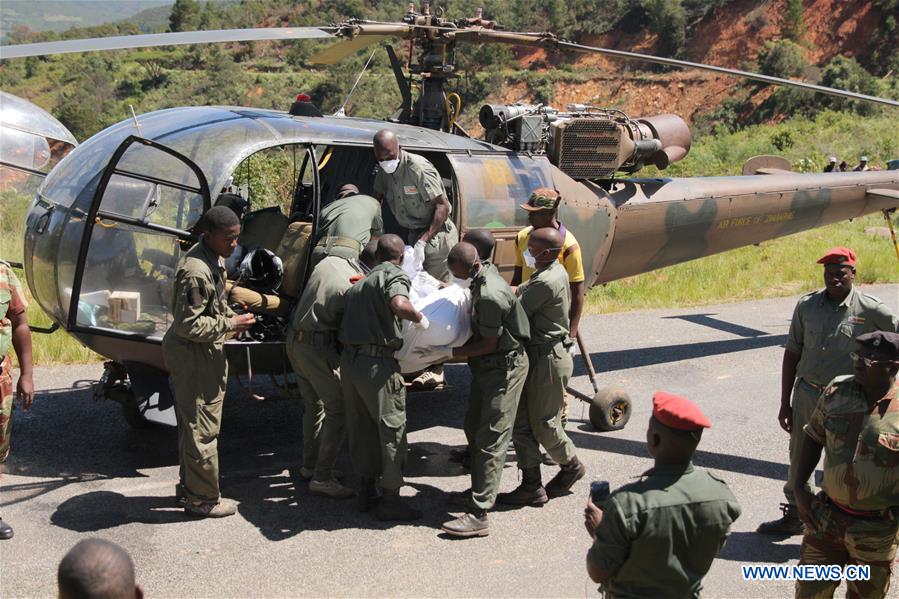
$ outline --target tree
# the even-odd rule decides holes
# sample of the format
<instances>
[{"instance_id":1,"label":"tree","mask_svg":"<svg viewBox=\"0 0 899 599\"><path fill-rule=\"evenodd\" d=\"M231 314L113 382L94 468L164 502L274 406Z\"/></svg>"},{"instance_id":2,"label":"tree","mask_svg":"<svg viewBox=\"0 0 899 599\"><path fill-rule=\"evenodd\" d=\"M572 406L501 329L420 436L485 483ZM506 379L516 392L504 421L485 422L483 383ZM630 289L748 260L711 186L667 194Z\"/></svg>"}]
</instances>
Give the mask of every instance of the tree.
<instances>
[{"instance_id":1,"label":"tree","mask_svg":"<svg viewBox=\"0 0 899 599\"><path fill-rule=\"evenodd\" d=\"M803 20L803 4L802 0L786 0L783 21L781 27L781 34L786 38L797 41L800 40L804 29Z\"/></svg>"},{"instance_id":2,"label":"tree","mask_svg":"<svg viewBox=\"0 0 899 599\"><path fill-rule=\"evenodd\" d=\"M842 56L835 56L825 67L822 72L821 85L869 95L877 96L882 94L882 82L863 68L855 59ZM878 113L880 108L868 102L828 96L821 101L833 109L853 111L863 115L869 115Z\"/></svg>"},{"instance_id":3,"label":"tree","mask_svg":"<svg viewBox=\"0 0 899 599\"><path fill-rule=\"evenodd\" d=\"M176 0L171 11L169 21L169 30L172 32L187 31L196 29L200 19L200 3L196 0Z\"/></svg>"},{"instance_id":4,"label":"tree","mask_svg":"<svg viewBox=\"0 0 899 599\"><path fill-rule=\"evenodd\" d=\"M644 0L644 8L648 16L650 28L658 35L658 53L663 56L678 58L682 56L686 39L686 28L687 14L680 0Z\"/></svg>"},{"instance_id":5,"label":"tree","mask_svg":"<svg viewBox=\"0 0 899 599\"><path fill-rule=\"evenodd\" d=\"M789 40L767 41L764 46L759 52L758 61L760 72L766 75L784 78L801 74L807 65L803 55L802 48L797 44Z\"/></svg>"}]
</instances>

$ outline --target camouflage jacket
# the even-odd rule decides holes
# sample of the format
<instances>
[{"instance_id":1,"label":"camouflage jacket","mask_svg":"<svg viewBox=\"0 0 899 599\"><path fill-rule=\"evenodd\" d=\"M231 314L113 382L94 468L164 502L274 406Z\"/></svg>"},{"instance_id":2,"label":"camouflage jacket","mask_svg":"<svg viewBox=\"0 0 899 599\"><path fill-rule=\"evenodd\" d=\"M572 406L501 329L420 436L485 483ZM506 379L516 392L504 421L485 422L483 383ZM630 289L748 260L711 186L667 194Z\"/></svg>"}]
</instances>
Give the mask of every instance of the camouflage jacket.
<instances>
[{"instance_id":1,"label":"camouflage jacket","mask_svg":"<svg viewBox=\"0 0 899 599\"><path fill-rule=\"evenodd\" d=\"M856 381L854 376L841 376L834 379L822 393L811 419L804 430L809 437L823 446L825 455L823 489L831 499L853 510L874 511L899 506L899 383L895 383L889 393L869 408L863 388Z\"/></svg>"},{"instance_id":2,"label":"camouflage jacket","mask_svg":"<svg viewBox=\"0 0 899 599\"><path fill-rule=\"evenodd\" d=\"M8 351L12 342L12 323L9 317L24 312L27 304L21 285L12 268L0 260L0 362Z\"/></svg>"}]
</instances>

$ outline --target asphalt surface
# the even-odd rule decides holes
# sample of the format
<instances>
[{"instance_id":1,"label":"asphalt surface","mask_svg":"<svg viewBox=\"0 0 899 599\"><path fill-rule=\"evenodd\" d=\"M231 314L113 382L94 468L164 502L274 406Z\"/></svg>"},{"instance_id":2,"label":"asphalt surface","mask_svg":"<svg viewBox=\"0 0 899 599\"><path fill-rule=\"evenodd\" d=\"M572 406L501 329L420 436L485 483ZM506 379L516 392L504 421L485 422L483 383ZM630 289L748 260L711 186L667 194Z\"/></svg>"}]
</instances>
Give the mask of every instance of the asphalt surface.
<instances>
[{"instance_id":1,"label":"asphalt surface","mask_svg":"<svg viewBox=\"0 0 899 599\"><path fill-rule=\"evenodd\" d=\"M786 471L788 437L776 424L782 351L796 297L690 309L646 311L585 318L582 327L603 385L623 385L635 400L632 421L622 432L594 433L580 402L573 402L568 430L589 473L569 494L542 507L493 512L490 537L460 541L442 538L438 527L455 511L445 500L445 492L469 487L467 473L446 458L450 448L461 446L468 372L462 365L447 368L450 390L408 397L410 451L406 495L426 513L425 519L412 525L386 525L354 510L352 503L310 496L298 473L301 406L291 399L251 400L234 385L227 400L220 444L223 492L240 502L239 515L222 520L190 520L172 505L177 463L174 429L129 430L115 404L93 401L89 387L100 374L100 365L40 368L35 375L39 394L30 413L15 412L12 454L0 490L0 515L15 527L15 539L0 542L0 597L55 595L56 566L66 551L80 539L98 535L123 545L135 559L138 578L149 597L414 596L594 597L597 588L585 575L584 558L590 541L583 527L582 511L591 479L607 479L617 488L651 466L644 443L653 390L660 389L683 394L697 402L714 423L704 436L695 460L727 481L744 508L723 551L705 579L705 597L792 597L791 583L742 581L740 564L796 563L801 538L774 540L753 533L759 522L776 517ZM899 285L869 288L894 309L899 308ZM519 481L511 452L501 490L511 490ZM576 370L575 388L592 392L582 366ZM355 480L344 454L340 462ZM544 466L545 481L556 470Z\"/></svg>"}]
</instances>

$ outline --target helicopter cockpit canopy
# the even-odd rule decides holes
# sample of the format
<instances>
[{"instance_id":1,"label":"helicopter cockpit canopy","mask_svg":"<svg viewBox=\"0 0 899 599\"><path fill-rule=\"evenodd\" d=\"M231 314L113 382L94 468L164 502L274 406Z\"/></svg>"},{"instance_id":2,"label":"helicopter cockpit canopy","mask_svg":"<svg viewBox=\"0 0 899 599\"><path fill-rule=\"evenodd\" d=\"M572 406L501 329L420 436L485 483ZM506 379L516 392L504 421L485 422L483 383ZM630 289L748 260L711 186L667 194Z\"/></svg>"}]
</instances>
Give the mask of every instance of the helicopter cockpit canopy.
<instances>
[{"instance_id":1,"label":"helicopter cockpit canopy","mask_svg":"<svg viewBox=\"0 0 899 599\"><path fill-rule=\"evenodd\" d=\"M0 258L19 262L22 257L22 226L28 206L35 191L54 166L78 144L75 138L62 124L47 112L28 101L0 90L0 195L0 220L8 227L0 244Z\"/></svg>"}]
</instances>

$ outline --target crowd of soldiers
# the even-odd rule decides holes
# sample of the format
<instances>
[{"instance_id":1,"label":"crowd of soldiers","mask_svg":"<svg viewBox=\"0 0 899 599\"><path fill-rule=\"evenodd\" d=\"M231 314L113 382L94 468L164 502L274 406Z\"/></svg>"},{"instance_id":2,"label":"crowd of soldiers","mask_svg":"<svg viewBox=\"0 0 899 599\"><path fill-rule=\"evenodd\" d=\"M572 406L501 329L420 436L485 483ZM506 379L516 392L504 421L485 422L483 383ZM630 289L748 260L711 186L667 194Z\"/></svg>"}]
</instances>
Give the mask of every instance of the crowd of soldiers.
<instances>
[{"instance_id":1,"label":"crowd of soldiers","mask_svg":"<svg viewBox=\"0 0 899 599\"><path fill-rule=\"evenodd\" d=\"M357 497L357 507L383 521L414 521L423 514L401 496L407 448L405 382L394 354L403 345L403 323L426 330L431 323L409 300L411 280L402 267L407 245L426 271L446 284L470 289L471 338L461 346L420 349L432 366L423 377L439 381L444 362L466 362L472 372L464 426L467 448L456 456L471 468L471 488L450 497L462 514L441 527L446 535L463 538L489 535L488 513L497 502L515 506L540 505L569 491L587 472L565 430L565 388L573 370L571 350L583 307L584 271L576 239L556 217L561 196L554 189L536 188L525 206L530 224L516 238L517 262L511 286L491 262L496 243L489 231L468 231L460 241L440 174L425 158L402 150L394 133L382 129L373 138L378 167L372 198L348 183L322 212L308 282L290 317L285 344L304 404L302 475L313 494L340 499ZM780 425L789 435L790 464L782 518L759 526L758 533L785 536L803 534L800 564L865 564L872 570L868 581L847 582L851 597L884 597L888 590L899 529L899 320L882 302L854 287L856 256L852 250L838 246L822 257L825 289L803 296L795 308L783 360ZM657 392L646 440L655 467L597 504L588 501L584 522L593 542L587 557L588 574L612 597L694 596L741 510L725 482L691 463L703 430L712 425L698 407L683 397ZM175 392L180 468L175 500L193 517L224 517L236 513L235 504L220 494L217 444L227 379L224 341L254 325L252 313L236 314L226 301L224 261L236 246L241 221L231 208L216 205L201 220L202 239L180 260L175 281L173 322L162 343ZM0 354L14 344L23 370L14 394L8 358L0 374L3 396L0 454L8 448L9 409L16 394L28 406L32 398L30 347L22 293L11 270L0 263ZM510 441L516 453L522 480L512 492L498 493ZM839 581L797 581L796 597L831 597ZM346 487L334 467L346 440L359 487ZM385 203L406 234L383 233L381 203ZM809 480L824 452L823 488L815 495ZM554 477L544 485L540 466L548 460L559 467ZM0 519L0 536L11 537L12 529Z\"/></svg>"}]
</instances>

